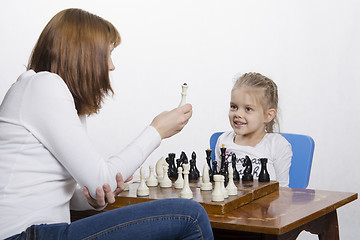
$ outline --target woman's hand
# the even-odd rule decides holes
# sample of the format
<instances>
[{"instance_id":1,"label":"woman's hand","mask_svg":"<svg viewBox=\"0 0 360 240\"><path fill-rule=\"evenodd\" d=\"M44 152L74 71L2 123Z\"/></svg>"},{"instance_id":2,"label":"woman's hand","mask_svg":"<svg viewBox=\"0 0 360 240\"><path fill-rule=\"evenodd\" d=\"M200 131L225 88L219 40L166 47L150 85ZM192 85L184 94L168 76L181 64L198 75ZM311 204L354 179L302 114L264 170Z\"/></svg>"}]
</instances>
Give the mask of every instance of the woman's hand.
<instances>
[{"instance_id":1,"label":"woman's hand","mask_svg":"<svg viewBox=\"0 0 360 240\"><path fill-rule=\"evenodd\" d=\"M103 188L99 187L96 189L96 198L98 199L93 199L90 195L89 191L86 186L84 187L83 188L83 192L88 201L90 205L96 209L103 208L107 203L111 204L115 202L115 198L118 194L124 190L125 186L125 182L131 181L133 177L132 176L124 182L121 174L119 173L116 175L117 187L113 193L110 188L109 184L105 183L102 187Z\"/></svg>"},{"instance_id":2,"label":"woman's hand","mask_svg":"<svg viewBox=\"0 0 360 240\"><path fill-rule=\"evenodd\" d=\"M176 134L182 130L183 128L188 122L192 115L192 106L189 104L185 104L184 106L176 108L171 111L164 112L155 117L151 124L150 125L154 127L159 133L162 139L164 139L172 136Z\"/></svg>"}]
</instances>

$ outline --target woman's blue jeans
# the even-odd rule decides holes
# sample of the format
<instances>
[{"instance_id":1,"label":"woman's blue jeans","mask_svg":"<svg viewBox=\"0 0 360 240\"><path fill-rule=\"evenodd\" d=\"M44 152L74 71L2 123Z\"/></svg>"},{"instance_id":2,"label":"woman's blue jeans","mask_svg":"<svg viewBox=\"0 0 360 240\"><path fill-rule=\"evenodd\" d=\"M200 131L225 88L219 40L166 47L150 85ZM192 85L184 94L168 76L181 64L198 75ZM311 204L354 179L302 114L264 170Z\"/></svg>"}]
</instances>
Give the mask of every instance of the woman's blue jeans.
<instances>
[{"instance_id":1,"label":"woman's blue jeans","mask_svg":"<svg viewBox=\"0 0 360 240\"><path fill-rule=\"evenodd\" d=\"M46 240L51 239L66 239L70 240L87 239L109 240L114 239L119 239L123 240L128 239L154 239L158 240L165 239L213 239L213 234L207 214L204 208L198 203L192 200L177 198L169 199L157 200L128 206L102 213L73 222L70 224L65 223L33 225L20 234L13 236L9 239L29 240L42 239Z\"/></svg>"}]
</instances>

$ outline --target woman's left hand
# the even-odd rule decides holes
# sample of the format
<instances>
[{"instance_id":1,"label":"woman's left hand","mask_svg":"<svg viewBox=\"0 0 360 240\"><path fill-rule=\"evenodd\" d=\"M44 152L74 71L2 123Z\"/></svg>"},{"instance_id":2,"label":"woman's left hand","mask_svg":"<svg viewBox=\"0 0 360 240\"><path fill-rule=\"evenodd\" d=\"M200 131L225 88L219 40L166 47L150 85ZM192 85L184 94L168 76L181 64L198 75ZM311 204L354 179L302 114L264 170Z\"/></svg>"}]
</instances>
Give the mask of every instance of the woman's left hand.
<instances>
[{"instance_id":1,"label":"woman's left hand","mask_svg":"<svg viewBox=\"0 0 360 240\"><path fill-rule=\"evenodd\" d=\"M124 181L121 174L119 173L116 175L117 187L113 193L110 188L109 184L105 183L102 187L103 188L99 187L96 189L96 198L98 199L93 199L90 195L89 191L86 186L84 187L83 188L83 192L88 201L90 205L96 209L103 208L107 203L111 204L115 202L115 198L118 194L124 190L125 186L125 182L131 181L133 177L132 176L124 182Z\"/></svg>"}]
</instances>

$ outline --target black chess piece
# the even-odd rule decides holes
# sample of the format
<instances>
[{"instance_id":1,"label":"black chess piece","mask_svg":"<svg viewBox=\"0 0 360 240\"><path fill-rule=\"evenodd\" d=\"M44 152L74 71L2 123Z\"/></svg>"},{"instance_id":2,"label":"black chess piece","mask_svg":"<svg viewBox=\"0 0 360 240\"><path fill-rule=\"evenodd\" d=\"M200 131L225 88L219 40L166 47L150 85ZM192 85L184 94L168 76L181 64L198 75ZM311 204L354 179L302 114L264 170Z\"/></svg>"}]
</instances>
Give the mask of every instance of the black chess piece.
<instances>
[{"instance_id":1,"label":"black chess piece","mask_svg":"<svg viewBox=\"0 0 360 240\"><path fill-rule=\"evenodd\" d=\"M218 162L217 161L213 161L212 165L213 163L213 169L212 167L213 171L213 176L219 174L218 169L217 171L217 166Z\"/></svg>"},{"instance_id":2,"label":"black chess piece","mask_svg":"<svg viewBox=\"0 0 360 240\"><path fill-rule=\"evenodd\" d=\"M244 175L242 176L242 180L245 181L253 181L252 168L252 163L250 158L246 154L244 162L242 165L244 168L245 166Z\"/></svg>"},{"instance_id":3,"label":"black chess piece","mask_svg":"<svg viewBox=\"0 0 360 240\"><path fill-rule=\"evenodd\" d=\"M220 154L221 162L220 167L220 171L219 171L221 175L225 175L224 174L226 170L225 169L226 153L226 148L224 147L224 143L220 149L221 153Z\"/></svg>"},{"instance_id":4,"label":"black chess piece","mask_svg":"<svg viewBox=\"0 0 360 240\"><path fill-rule=\"evenodd\" d=\"M236 155L234 152L232 155L232 161L231 159L233 171L233 179L234 181L238 181L240 180L240 176L238 171L236 167Z\"/></svg>"},{"instance_id":5,"label":"black chess piece","mask_svg":"<svg viewBox=\"0 0 360 240\"><path fill-rule=\"evenodd\" d=\"M224 178L224 186L226 187L229 181L229 175L228 168L229 162L227 161L225 161L224 166L225 170L223 174Z\"/></svg>"},{"instance_id":6,"label":"black chess piece","mask_svg":"<svg viewBox=\"0 0 360 240\"><path fill-rule=\"evenodd\" d=\"M200 173L197 167L196 162L196 153L194 152L192 152L192 157L191 157L194 161L194 167L196 172L198 176L198 179L200 177Z\"/></svg>"},{"instance_id":7,"label":"black chess piece","mask_svg":"<svg viewBox=\"0 0 360 240\"><path fill-rule=\"evenodd\" d=\"M211 160L211 156L212 150L210 149L205 150L206 152L206 160L208 165L209 171L209 177L211 182L213 182L213 172L211 162L212 158Z\"/></svg>"},{"instance_id":8,"label":"black chess piece","mask_svg":"<svg viewBox=\"0 0 360 240\"><path fill-rule=\"evenodd\" d=\"M189 164L188 159L186 154L183 150L180 156L180 161L181 159L182 164L188 164L188 162Z\"/></svg>"},{"instance_id":9,"label":"black chess piece","mask_svg":"<svg viewBox=\"0 0 360 240\"><path fill-rule=\"evenodd\" d=\"M196 180L200 177L199 176L196 171L196 161L194 159L190 159L190 165L189 176L189 180Z\"/></svg>"},{"instance_id":10,"label":"black chess piece","mask_svg":"<svg viewBox=\"0 0 360 240\"><path fill-rule=\"evenodd\" d=\"M268 182L270 181L270 177L269 174L267 170L267 163L268 159L266 158L261 158L260 160L261 164L261 168L258 179L259 182Z\"/></svg>"},{"instance_id":11,"label":"black chess piece","mask_svg":"<svg viewBox=\"0 0 360 240\"><path fill-rule=\"evenodd\" d=\"M177 179L178 175L176 166L175 165L175 153L169 153L167 158L165 159L166 161L169 165L168 171L168 175L170 179Z\"/></svg>"}]
</instances>

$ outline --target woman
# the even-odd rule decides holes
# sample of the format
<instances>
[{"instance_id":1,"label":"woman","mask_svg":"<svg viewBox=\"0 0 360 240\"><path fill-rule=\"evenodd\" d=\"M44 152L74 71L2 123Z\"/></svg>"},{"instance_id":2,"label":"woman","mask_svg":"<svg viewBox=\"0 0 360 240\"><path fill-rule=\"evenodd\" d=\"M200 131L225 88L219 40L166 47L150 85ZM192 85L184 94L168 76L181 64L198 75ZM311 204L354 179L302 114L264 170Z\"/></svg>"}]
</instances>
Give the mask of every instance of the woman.
<instances>
[{"instance_id":1,"label":"woman","mask_svg":"<svg viewBox=\"0 0 360 240\"><path fill-rule=\"evenodd\" d=\"M115 70L110 53L120 42L120 35L113 25L100 17L79 9L68 9L60 12L53 17L42 32L34 48L28 64L28 70L20 76L7 93L0 108L0 238L19 239L131 239L143 238L152 239L212 239L212 233L207 214L200 204L190 200L178 199L161 200L122 208L80 220L70 224L70 209L83 210L91 208L102 209L105 205L104 192L109 201L113 201L113 195L121 191L124 179L129 179L134 172L159 145L162 139L170 137L183 129L192 114L191 104L158 115L135 140L117 154L107 159L103 158L93 147L86 133L86 116L97 113L105 96L113 92L109 79L109 71ZM81 186L86 186L83 193Z\"/></svg>"}]
</instances>

